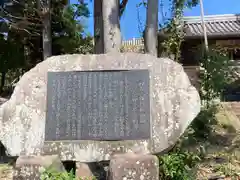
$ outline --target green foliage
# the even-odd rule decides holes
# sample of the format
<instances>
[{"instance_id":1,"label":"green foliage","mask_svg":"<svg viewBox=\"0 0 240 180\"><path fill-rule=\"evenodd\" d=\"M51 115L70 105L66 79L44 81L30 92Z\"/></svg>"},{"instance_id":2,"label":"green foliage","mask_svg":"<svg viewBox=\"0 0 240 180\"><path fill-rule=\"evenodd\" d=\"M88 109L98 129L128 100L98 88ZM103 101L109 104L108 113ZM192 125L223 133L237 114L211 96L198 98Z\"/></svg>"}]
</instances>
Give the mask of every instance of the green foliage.
<instances>
[{"instance_id":1,"label":"green foliage","mask_svg":"<svg viewBox=\"0 0 240 180\"><path fill-rule=\"evenodd\" d=\"M179 22L175 19L173 19L170 24L168 24L167 28L169 28L168 33L170 34L167 40L163 41L162 46L164 49L165 53L167 53L167 56L171 57L171 55L174 55L174 60L179 63L181 52L180 48L182 43L183 39L184 36L181 28L177 28L175 27L179 27Z\"/></svg>"},{"instance_id":2,"label":"green foliage","mask_svg":"<svg viewBox=\"0 0 240 180\"><path fill-rule=\"evenodd\" d=\"M221 174L225 174L224 175L232 178L232 180L237 180L239 179L239 175L240 175L239 171L235 169L233 165L229 165L228 163L224 163L222 164L218 164L215 168L214 166L214 171L217 172L221 172Z\"/></svg>"},{"instance_id":3,"label":"green foliage","mask_svg":"<svg viewBox=\"0 0 240 180\"><path fill-rule=\"evenodd\" d=\"M201 160L198 154L195 154L191 152L180 150L182 149L176 148L173 151L167 154L160 157L159 156L160 164L160 179L167 180L187 180L194 179L193 176L194 176L192 172L191 173L192 168L194 168L197 163Z\"/></svg>"},{"instance_id":4,"label":"green foliage","mask_svg":"<svg viewBox=\"0 0 240 180\"><path fill-rule=\"evenodd\" d=\"M68 173L69 172L58 172L51 170L48 170L44 171L41 175L41 180L75 180L74 174L72 170Z\"/></svg>"},{"instance_id":5,"label":"green foliage","mask_svg":"<svg viewBox=\"0 0 240 180\"><path fill-rule=\"evenodd\" d=\"M200 141L204 140L204 141L208 139L213 130L212 126L216 123L216 119L215 115L217 111L217 106L213 105L208 108L203 108L199 114L192 123L178 142L172 150L165 155L159 157L160 161L160 179L167 180L187 180L196 179L195 169L197 164L202 161L205 157L206 153L205 154L205 149L202 145L198 147L195 152L188 151L185 147L190 145L195 144Z\"/></svg>"},{"instance_id":6,"label":"green foliage","mask_svg":"<svg viewBox=\"0 0 240 180\"><path fill-rule=\"evenodd\" d=\"M0 56L0 72L6 72L11 69L22 67L24 64L24 60L23 47L19 42L14 40L14 39L9 38L5 39L2 35L2 37L0 37L0 45L1 49ZM18 61L15 60L18 59Z\"/></svg>"},{"instance_id":7,"label":"green foliage","mask_svg":"<svg viewBox=\"0 0 240 180\"><path fill-rule=\"evenodd\" d=\"M52 26L55 31L53 33L53 54L57 54L76 53L86 54L87 53L92 53L93 47L92 39L90 36L86 36L84 33L84 27L81 21L88 17L89 17L89 12L87 8L87 4L83 4L79 3L81 4L72 4L64 8L55 8L54 17L56 19L57 23L53 23Z\"/></svg>"},{"instance_id":8,"label":"green foliage","mask_svg":"<svg viewBox=\"0 0 240 180\"><path fill-rule=\"evenodd\" d=\"M202 102L202 107L201 111L195 119L190 126L187 131L188 140L191 138L197 140L204 140L208 139L213 131L213 127L217 124L216 116L217 110L217 104L214 100L220 96L224 88L227 84L231 82L232 76L232 65L231 63L223 51L219 50L215 47L211 47L206 55L206 53L199 55L201 61L201 77L200 75L201 83L201 87L200 94ZM192 161L187 161L192 155L186 151L182 151L182 152L174 154L171 153L165 156L164 162L169 165L165 167L164 172L170 177L169 179L187 179L192 179L191 174L189 170L195 165L195 161L189 167L188 163ZM200 154L195 157L193 156L194 160L200 160L200 157L204 159L204 149L200 148ZM184 142L179 146L184 148ZM199 53L204 52L199 49L198 51Z\"/></svg>"},{"instance_id":9,"label":"green foliage","mask_svg":"<svg viewBox=\"0 0 240 180\"><path fill-rule=\"evenodd\" d=\"M172 54L176 57L173 58L178 62L181 54L181 49L180 49L184 36L181 26L181 21L183 14L184 5L184 1L173 1L172 11L173 15L173 18L169 21L171 22L167 22L166 31L167 34L169 34L169 36L162 44L163 47L168 56L171 56Z\"/></svg>"},{"instance_id":10,"label":"green foliage","mask_svg":"<svg viewBox=\"0 0 240 180\"><path fill-rule=\"evenodd\" d=\"M53 55L56 55L70 53L87 53L92 52L92 38L84 33L85 28L83 24L84 19L88 18L90 14L86 3L80 1L74 4L68 5L68 1L64 0L52 0L51 3L52 10L51 8L52 44ZM26 64L28 64L27 70L43 59L42 56L42 34L41 30L43 27L43 14L40 9L41 7L38 0L33 1L28 1L24 2L20 1L13 1L12 5L6 7L0 12L3 12L5 22L9 22L9 31L11 31L11 36L18 36L17 40L19 40L20 44L25 46L24 54Z\"/></svg>"},{"instance_id":11,"label":"green foliage","mask_svg":"<svg viewBox=\"0 0 240 180\"><path fill-rule=\"evenodd\" d=\"M161 179L174 180L174 179L178 180L179 179L184 180L195 179L192 175L192 168L205 156L205 152L204 147L199 147L199 154L197 155L181 149L184 147L184 137L189 141L193 138L196 142L199 139L207 139L210 135L213 130L213 125L217 124L216 120L217 106L214 100L220 96L223 91L224 87L231 81L231 63L225 54L220 50L215 47L211 47L207 54L201 52L206 52L199 49L198 50L200 53L198 57L202 60L200 65L201 67L201 74L200 78L201 82L201 87L200 94L203 106L200 113L195 119L187 130L185 135L180 141L178 145L180 149L175 152L171 152L165 155L160 158L162 163L161 170ZM163 47L168 56L174 55L174 61L179 61L181 54L181 45L183 41L184 37L184 33L182 30L182 25L183 9L186 7L192 7L197 5L198 1L174 0L172 8L172 19L165 26L166 33L168 36L166 40L162 44Z\"/></svg>"},{"instance_id":12,"label":"green foliage","mask_svg":"<svg viewBox=\"0 0 240 180\"><path fill-rule=\"evenodd\" d=\"M160 25L160 27L168 37L167 38L165 41L163 41L161 45L164 51L167 55L167 56L171 57L171 55L174 55L174 59L177 63L178 62L180 61L181 53L181 45L183 41L184 37L184 34L182 26L183 25L182 22L183 12L185 8L190 8L195 6L198 4L198 0L172 0L172 17L168 21L163 24L163 26Z\"/></svg>"},{"instance_id":13,"label":"green foliage","mask_svg":"<svg viewBox=\"0 0 240 180\"><path fill-rule=\"evenodd\" d=\"M234 70L232 62L229 59L225 54L218 51L216 47L210 47L209 51L206 53L205 51L199 50L200 53L203 52L202 54L199 54L200 59L202 59L202 62L200 63L201 71L200 80L201 78L201 89L200 94L201 98L204 102L202 103L208 106L215 99L220 97L221 96L223 91L227 84L231 83L233 75Z\"/></svg>"},{"instance_id":14,"label":"green foliage","mask_svg":"<svg viewBox=\"0 0 240 180\"><path fill-rule=\"evenodd\" d=\"M76 178L73 172L73 170L72 170L69 172L59 172L52 170L49 169L44 171L43 172L41 175L41 180L96 180L96 177L80 178Z\"/></svg>"},{"instance_id":15,"label":"green foliage","mask_svg":"<svg viewBox=\"0 0 240 180\"><path fill-rule=\"evenodd\" d=\"M233 65L229 59L224 52L224 51L215 46L211 46L207 52L200 47L198 50L198 56L201 60L200 65L201 70L200 75L201 84L200 95L202 102L202 107L201 111L192 123L191 127L194 131L194 136L198 138L204 138L204 139L208 138L212 130L213 125L215 125L217 121L215 116L217 112L217 103L215 100L220 98L227 84L231 83L232 79Z\"/></svg>"},{"instance_id":16,"label":"green foliage","mask_svg":"<svg viewBox=\"0 0 240 180\"><path fill-rule=\"evenodd\" d=\"M214 99L218 98L222 93L224 88L227 84L231 82L232 72L232 65L228 58L222 49L219 50L217 47L211 47L207 54L201 49L198 49L199 54L198 58L202 60L200 63L201 69L201 74L200 78L201 82L201 87L200 94L203 106L200 113L195 119L187 130L185 136L184 135L177 146L181 149L176 152L171 152L161 157L160 158L162 164L161 169L160 179L172 180L176 179L176 180L180 179L184 180L195 179L192 175L192 168L205 156L205 152L204 147L199 147L199 155L196 155L182 149L186 143L186 139L188 143L192 140L197 141L201 139L207 140L211 134L213 127L216 123L217 106ZM165 27L166 32L168 35L167 39L162 43L164 49L168 56L174 55L174 61L179 61L181 54L181 45L184 38L184 34L181 29L182 26L181 21L184 7L189 6L195 6L197 2L187 3L187 4L182 1L173 1L173 18L168 23Z\"/></svg>"},{"instance_id":17,"label":"green foliage","mask_svg":"<svg viewBox=\"0 0 240 180\"><path fill-rule=\"evenodd\" d=\"M43 20L43 13L41 10L41 5L38 0L28 0L24 1L12 1L11 5L0 7L0 34L6 34L0 37L0 45L1 49L0 56L0 74L1 84L9 85L9 81L17 79L25 72L43 60L42 36ZM64 0L52 0L51 3L52 48L52 54L54 55L78 53L86 54L87 53L92 53L93 49L92 37L85 34L84 20L89 17L89 11L86 3L78 0L76 4L67 5L68 1ZM7 88L5 87L0 87L0 91Z\"/></svg>"},{"instance_id":18,"label":"green foliage","mask_svg":"<svg viewBox=\"0 0 240 180\"><path fill-rule=\"evenodd\" d=\"M192 136L194 136L196 138L207 139L212 131L212 125L214 125L217 123L216 116L215 116L217 112L217 106L215 105L210 105L212 106L208 107L209 108L203 107L197 117L195 118L190 127L193 131Z\"/></svg>"}]
</instances>

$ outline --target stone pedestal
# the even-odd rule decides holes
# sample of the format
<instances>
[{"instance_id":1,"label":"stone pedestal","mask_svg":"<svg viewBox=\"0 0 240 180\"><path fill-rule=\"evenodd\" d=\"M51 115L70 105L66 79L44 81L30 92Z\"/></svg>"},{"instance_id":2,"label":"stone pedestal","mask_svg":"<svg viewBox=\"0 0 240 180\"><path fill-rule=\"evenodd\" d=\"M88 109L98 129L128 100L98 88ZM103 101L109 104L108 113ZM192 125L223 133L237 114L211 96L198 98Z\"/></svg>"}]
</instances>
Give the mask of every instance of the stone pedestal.
<instances>
[{"instance_id":1,"label":"stone pedestal","mask_svg":"<svg viewBox=\"0 0 240 180\"><path fill-rule=\"evenodd\" d=\"M159 180L159 162L157 157L153 155L146 155L140 154L128 153L126 154L116 155L110 160L109 171L109 175L108 180L129 180L127 179L136 180Z\"/></svg>"},{"instance_id":2,"label":"stone pedestal","mask_svg":"<svg viewBox=\"0 0 240 180\"><path fill-rule=\"evenodd\" d=\"M13 180L40 180L41 174L45 169L50 169L54 171L60 171L58 172L65 171L65 169L61 161L57 155L52 155L50 156L20 156L17 160L14 169Z\"/></svg>"},{"instance_id":3,"label":"stone pedestal","mask_svg":"<svg viewBox=\"0 0 240 180\"><path fill-rule=\"evenodd\" d=\"M92 171L93 171L90 165L91 164L86 163L76 162L76 173L75 173L77 178L88 179L94 178L92 177L94 176Z\"/></svg>"}]
</instances>

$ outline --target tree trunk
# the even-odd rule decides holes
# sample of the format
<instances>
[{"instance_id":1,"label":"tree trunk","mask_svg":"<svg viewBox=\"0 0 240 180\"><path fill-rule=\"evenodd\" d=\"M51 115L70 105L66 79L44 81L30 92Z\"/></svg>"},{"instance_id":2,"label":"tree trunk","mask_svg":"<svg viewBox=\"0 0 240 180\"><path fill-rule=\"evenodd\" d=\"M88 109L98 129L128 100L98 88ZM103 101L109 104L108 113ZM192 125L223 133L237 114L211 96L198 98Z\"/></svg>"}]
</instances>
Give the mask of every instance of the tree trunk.
<instances>
[{"instance_id":1,"label":"tree trunk","mask_svg":"<svg viewBox=\"0 0 240 180\"><path fill-rule=\"evenodd\" d=\"M94 0L94 50L95 54L100 54L104 53L104 49L103 28L103 20L102 5L102 1L104 0Z\"/></svg>"},{"instance_id":2,"label":"tree trunk","mask_svg":"<svg viewBox=\"0 0 240 180\"><path fill-rule=\"evenodd\" d=\"M104 44L104 51L105 53L114 52L120 52L121 44L121 33L120 29L119 10L119 0L103 0L102 8L103 14L103 24Z\"/></svg>"},{"instance_id":3,"label":"tree trunk","mask_svg":"<svg viewBox=\"0 0 240 180\"><path fill-rule=\"evenodd\" d=\"M158 44L158 0L148 0L147 9L147 14L146 27L144 35L144 40L145 52L151 54L155 56L157 56Z\"/></svg>"},{"instance_id":4,"label":"tree trunk","mask_svg":"<svg viewBox=\"0 0 240 180\"><path fill-rule=\"evenodd\" d=\"M43 29L42 33L43 53L43 58L44 60L52 55L52 41L51 24L51 11L50 13L51 7L51 0L43 0Z\"/></svg>"}]
</instances>

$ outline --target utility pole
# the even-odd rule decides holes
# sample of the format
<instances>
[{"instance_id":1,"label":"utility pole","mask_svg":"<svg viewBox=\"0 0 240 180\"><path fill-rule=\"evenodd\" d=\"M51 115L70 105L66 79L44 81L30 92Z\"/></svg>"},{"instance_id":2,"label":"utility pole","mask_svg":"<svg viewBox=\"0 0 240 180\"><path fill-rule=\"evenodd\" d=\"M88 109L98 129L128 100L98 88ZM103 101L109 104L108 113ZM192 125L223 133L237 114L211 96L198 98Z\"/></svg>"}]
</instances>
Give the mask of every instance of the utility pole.
<instances>
[{"instance_id":1,"label":"utility pole","mask_svg":"<svg viewBox=\"0 0 240 180\"><path fill-rule=\"evenodd\" d=\"M204 13L203 0L200 0L201 15L202 25L204 35L205 49L207 53L209 49L208 46L207 32L204 18Z\"/></svg>"},{"instance_id":2,"label":"utility pole","mask_svg":"<svg viewBox=\"0 0 240 180\"><path fill-rule=\"evenodd\" d=\"M205 45L204 58L207 58L203 61L205 61L205 66L204 68L206 69L210 60L209 57L209 49L208 44L207 33L204 17L204 11L203 4L203 0L199 0L200 2L201 14L202 26L203 30L204 38ZM206 94L207 98L205 103L204 103L207 109L208 108L209 108L210 103L209 105L210 98L209 100L210 94L210 90L207 90L207 96ZM206 84L207 87L209 87L209 80L210 78L208 72L205 76L204 74L204 80Z\"/></svg>"}]
</instances>

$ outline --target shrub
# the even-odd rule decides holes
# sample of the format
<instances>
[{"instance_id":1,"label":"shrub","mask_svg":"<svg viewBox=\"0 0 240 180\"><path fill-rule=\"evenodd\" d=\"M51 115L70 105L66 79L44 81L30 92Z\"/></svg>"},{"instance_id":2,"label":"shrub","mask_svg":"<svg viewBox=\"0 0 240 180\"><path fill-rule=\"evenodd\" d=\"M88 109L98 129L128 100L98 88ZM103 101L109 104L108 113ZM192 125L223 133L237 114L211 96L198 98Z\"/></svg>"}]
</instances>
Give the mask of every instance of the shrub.
<instances>
[{"instance_id":1,"label":"shrub","mask_svg":"<svg viewBox=\"0 0 240 180\"><path fill-rule=\"evenodd\" d=\"M212 131L213 124L214 126L217 122L215 114L217 113L217 106L212 104L211 106L207 107L203 107L197 117L195 118L190 127L193 131L192 135L196 138L200 138L207 139Z\"/></svg>"},{"instance_id":2,"label":"shrub","mask_svg":"<svg viewBox=\"0 0 240 180\"><path fill-rule=\"evenodd\" d=\"M194 176L191 172L192 168L196 167L195 166L201 159L199 156L193 153L186 151L181 151L183 150L177 148L177 150L173 150L173 151L167 154L160 157L159 156L160 166L160 179L167 180L187 180L194 179L193 176Z\"/></svg>"},{"instance_id":3,"label":"shrub","mask_svg":"<svg viewBox=\"0 0 240 180\"><path fill-rule=\"evenodd\" d=\"M53 170L48 169L44 171L43 172L41 175L41 180L96 180L96 177L80 178L76 178L73 172L73 170L72 170L69 172L57 172Z\"/></svg>"}]
</instances>

